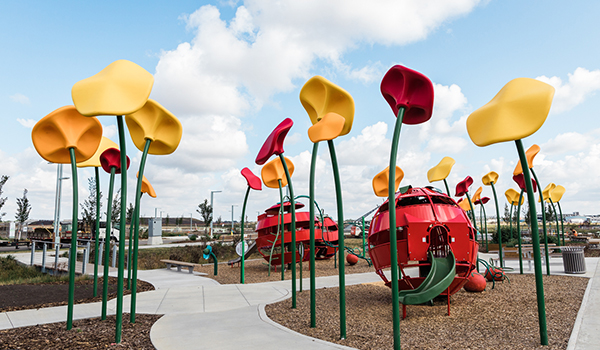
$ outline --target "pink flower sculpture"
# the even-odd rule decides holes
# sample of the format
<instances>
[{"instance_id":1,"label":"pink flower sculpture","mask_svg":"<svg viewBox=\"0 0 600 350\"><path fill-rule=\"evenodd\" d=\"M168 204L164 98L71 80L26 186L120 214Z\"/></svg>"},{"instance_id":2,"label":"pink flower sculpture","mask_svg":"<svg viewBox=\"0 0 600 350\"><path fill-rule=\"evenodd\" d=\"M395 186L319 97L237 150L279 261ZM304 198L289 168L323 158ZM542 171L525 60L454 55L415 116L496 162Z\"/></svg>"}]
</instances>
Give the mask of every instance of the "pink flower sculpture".
<instances>
[{"instance_id":1,"label":"pink flower sculpture","mask_svg":"<svg viewBox=\"0 0 600 350\"><path fill-rule=\"evenodd\" d=\"M468 191L469 187L473 184L473 179L469 176L467 176L463 181L459 182L456 186L456 192L455 196L457 197L461 197L465 195Z\"/></svg>"},{"instance_id":2,"label":"pink flower sculpture","mask_svg":"<svg viewBox=\"0 0 600 350\"><path fill-rule=\"evenodd\" d=\"M526 186L525 182L524 175L522 172L521 174L513 176L513 179L518 185L521 190L526 191ZM531 179L533 188L533 192L536 192L537 188L537 184L535 180L533 179Z\"/></svg>"},{"instance_id":3,"label":"pink flower sculpture","mask_svg":"<svg viewBox=\"0 0 600 350\"><path fill-rule=\"evenodd\" d=\"M381 91L384 97L391 107L397 117L400 106L406 109L403 120L403 124L418 124L426 122L431 118L434 98L434 91L432 83L425 75L400 65L396 65L389 69L381 83Z\"/></svg>"},{"instance_id":4,"label":"pink flower sculpture","mask_svg":"<svg viewBox=\"0 0 600 350\"><path fill-rule=\"evenodd\" d=\"M115 166L115 174L121 174L120 154L120 150L115 148L109 148L103 152L100 156L100 160L103 170L110 174L111 168ZM127 155L127 170L130 164L130 160Z\"/></svg>"},{"instance_id":5,"label":"pink flower sculpture","mask_svg":"<svg viewBox=\"0 0 600 350\"><path fill-rule=\"evenodd\" d=\"M475 205L483 204L483 205L487 204L487 202L491 199L488 197L482 197L481 199L474 202Z\"/></svg>"},{"instance_id":6,"label":"pink flower sculpture","mask_svg":"<svg viewBox=\"0 0 600 350\"><path fill-rule=\"evenodd\" d=\"M286 136L290 129L293 125L293 121L288 117L277 126L269 136L263 145L259 152L255 161L257 165L262 165L267 162L272 155L279 155L284 152L283 148L283 144Z\"/></svg>"},{"instance_id":7,"label":"pink flower sculpture","mask_svg":"<svg viewBox=\"0 0 600 350\"><path fill-rule=\"evenodd\" d=\"M256 176L252 172L249 168L246 167L240 171L242 175L246 180L249 187L255 190L261 190L262 188L262 184L261 179Z\"/></svg>"}]
</instances>

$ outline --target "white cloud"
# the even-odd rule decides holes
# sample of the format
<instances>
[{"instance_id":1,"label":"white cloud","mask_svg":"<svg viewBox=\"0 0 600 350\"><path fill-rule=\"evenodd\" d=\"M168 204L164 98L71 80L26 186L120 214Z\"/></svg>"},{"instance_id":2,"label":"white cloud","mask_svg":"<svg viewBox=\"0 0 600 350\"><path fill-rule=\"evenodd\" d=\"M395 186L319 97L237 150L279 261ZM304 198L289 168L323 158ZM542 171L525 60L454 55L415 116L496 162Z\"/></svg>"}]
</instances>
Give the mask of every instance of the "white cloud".
<instances>
[{"instance_id":1,"label":"white cloud","mask_svg":"<svg viewBox=\"0 0 600 350\"><path fill-rule=\"evenodd\" d=\"M377 172L384 169L388 160L390 149L391 141L385 137L389 126L384 122L380 122L364 128L358 136L354 136L347 140L341 141L336 148L338 154L339 162L345 165L374 165L380 168Z\"/></svg>"},{"instance_id":2,"label":"white cloud","mask_svg":"<svg viewBox=\"0 0 600 350\"><path fill-rule=\"evenodd\" d=\"M559 134L554 138L549 140L545 143L540 146L544 153L551 155L559 154L564 153L569 153L578 151L582 151L590 147L591 142L593 141L591 136L584 134L576 132L568 132L566 133Z\"/></svg>"},{"instance_id":3,"label":"white cloud","mask_svg":"<svg viewBox=\"0 0 600 350\"><path fill-rule=\"evenodd\" d=\"M32 119L27 119L17 118L17 121L22 125L27 128L33 128L33 127L36 123L36 121Z\"/></svg>"},{"instance_id":4,"label":"white cloud","mask_svg":"<svg viewBox=\"0 0 600 350\"><path fill-rule=\"evenodd\" d=\"M427 145L427 150L433 152L451 154L457 154L464 150L468 146L468 142L465 138L452 136L433 136Z\"/></svg>"},{"instance_id":5,"label":"white cloud","mask_svg":"<svg viewBox=\"0 0 600 350\"><path fill-rule=\"evenodd\" d=\"M13 102L25 105L30 103L30 99L26 96L22 94L18 93L15 94L8 97L13 101Z\"/></svg>"},{"instance_id":6,"label":"white cloud","mask_svg":"<svg viewBox=\"0 0 600 350\"><path fill-rule=\"evenodd\" d=\"M559 113L567 111L584 102L589 97L594 95L597 90L600 90L600 70L590 71L579 66L574 72L568 74L568 82L564 83L560 77L553 76L549 78L545 76L535 78L541 81L550 84L556 89L552 106L551 111L555 113Z\"/></svg>"}]
</instances>

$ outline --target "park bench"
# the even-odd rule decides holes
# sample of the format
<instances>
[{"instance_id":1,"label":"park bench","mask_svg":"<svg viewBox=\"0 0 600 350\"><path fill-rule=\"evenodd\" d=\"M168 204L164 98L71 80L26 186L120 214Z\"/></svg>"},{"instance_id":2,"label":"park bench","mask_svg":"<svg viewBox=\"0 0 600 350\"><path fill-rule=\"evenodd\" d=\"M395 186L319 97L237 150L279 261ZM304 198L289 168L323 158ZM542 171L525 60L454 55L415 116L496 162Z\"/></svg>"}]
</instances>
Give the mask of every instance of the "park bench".
<instances>
[{"instance_id":1,"label":"park bench","mask_svg":"<svg viewBox=\"0 0 600 350\"><path fill-rule=\"evenodd\" d=\"M190 274L193 274L194 268L201 265L197 264L191 263L165 259L159 261L166 263L167 267L167 269L171 269L172 266L176 266L178 272L181 272L181 268L184 267L188 268Z\"/></svg>"}]
</instances>

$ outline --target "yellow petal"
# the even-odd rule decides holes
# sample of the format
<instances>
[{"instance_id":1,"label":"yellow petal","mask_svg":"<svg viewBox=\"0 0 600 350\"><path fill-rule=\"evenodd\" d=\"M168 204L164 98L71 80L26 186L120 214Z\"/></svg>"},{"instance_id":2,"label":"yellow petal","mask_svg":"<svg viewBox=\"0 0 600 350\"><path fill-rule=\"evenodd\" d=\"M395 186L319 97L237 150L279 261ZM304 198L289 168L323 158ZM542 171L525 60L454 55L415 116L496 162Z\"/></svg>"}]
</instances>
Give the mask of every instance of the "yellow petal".
<instances>
[{"instance_id":1,"label":"yellow petal","mask_svg":"<svg viewBox=\"0 0 600 350\"><path fill-rule=\"evenodd\" d=\"M511 188L505 192L505 195L510 204L514 205L518 205L519 204L520 192L517 191ZM521 206L524 202L524 195L521 199Z\"/></svg>"},{"instance_id":2,"label":"yellow petal","mask_svg":"<svg viewBox=\"0 0 600 350\"><path fill-rule=\"evenodd\" d=\"M341 136L349 133L352 127L355 110L354 101L351 95L343 89L324 78L320 76L315 76L307 81L300 91L300 101L307 112L313 125L317 123L322 118L327 114L332 112L341 115L345 120L344 127L339 135Z\"/></svg>"},{"instance_id":3,"label":"yellow petal","mask_svg":"<svg viewBox=\"0 0 600 350\"><path fill-rule=\"evenodd\" d=\"M389 193L389 165L386 169L377 174L373 179L372 184L375 195L381 197L388 197ZM394 192L396 192L404 176L404 172L400 167L396 166L395 179L395 187Z\"/></svg>"},{"instance_id":4,"label":"yellow petal","mask_svg":"<svg viewBox=\"0 0 600 350\"><path fill-rule=\"evenodd\" d=\"M92 157L98 148L102 137L102 126L97 118L91 118L84 116L78 112L74 106L64 106L52 112L37 122L33 128L32 133L32 140L35 148L40 156L49 162L66 164L70 163L70 154L69 149L73 147L75 155L76 162L82 162Z\"/></svg>"},{"instance_id":5,"label":"yellow petal","mask_svg":"<svg viewBox=\"0 0 600 350\"><path fill-rule=\"evenodd\" d=\"M470 211L471 209L469 201L466 199L464 199L457 204L465 211Z\"/></svg>"},{"instance_id":6,"label":"yellow petal","mask_svg":"<svg viewBox=\"0 0 600 350\"><path fill-rule=\"evenodd\" d=\"M550 198L550 194L552 191L556 186L554 183L549 183L542 192L543 199L547 202Z\"/></svg>"},{"instance_id":7,"label":"yellow petal","mask_svg":"<svg viewBox=\"0 0 600 350\"><path fill-rule=\"evenodd\" d=\"M97 150L91 158L83 162L77 163L77 167L101 167L100 156L104 151L110 148L114 148L119 149L118 145L115 142L103 136Z\"/></svg>"},{"instance_id":8,"label":"yellow petal","mask_svg":"<svg viewBox=\"0 0 600 350\"><path fill-rule=\"evenodd\" d=\"M534 79L526 78L517 78L506 84L490 102L473 112L467 119L467 130L472 141L480 147L496 143L522 139L534 133L543 125L551 106L554 90L552 86Z\"/></svg>"},{"instance_id":9,"label":"yellow petal","mask_svg":"<svg viewBox=\"0 0 600 350\"><path fill-rule=\"evenodd\" d=\"M535 157L539 152L540 151L540 147L538 145L534 144L526 151L526 157L529 169L533 167L533 161ZM513 173L513 175L520 175L522 172L522 168L520 160L519 160L515 169Z\"/></svg>"},{"instance_id":10,"label":"yellow petal","mask_svg":"<svg viewBox=\"0 0 600 350\"><path fill-rule=\"evenodd\" d=\"M550 192L550 197L552 201L552 202L556 203L560 201L562 198L562 197L566 190L562 185L558 185L551 191Z\"/></svg>"},{"instance_id":11,"label":"yellow petal","mask_svg":"<svg viewBox=\"0 0 600 350\"><path fill-rule=\"evenodd\" d=\"M150 183L145 176L143 176L142 183L141 192L143 193L147 193L150 197L154 198L158 197L157 196L153 187ZM139 178L139 171L136 175L137 178Z\"/></svg>"},{"instance_id":12,"label":"yellow petal","mask_svg":"<svg viewBox=\"0 0 600 350\"><path fill-rule=\"evenodd\" d=\"M261 177L266 187L273 188L279 188L279 180L281 180L281 186L284 187L288 184L283 165L280 158L278 157L264 165L261 171ZM294 165L291 160L286 157L284 157L290 173L290 178L293 174L294 170Z\"/></svg>"},{"instance_id":13,"label":"yellow petal","mask_svg":"<svg viewBox=\"0 0 600 350\"><path fill-rule=\"evenodd\" d=\"M472 198L472 201L473 203L481 199L482 187L479 187L474 194Z\"/></svg>"},{"instance_id":14,"label":"yellow petal","mask_svg":"<svg viewBox=\"0 0 600 350\"><path fill-rule=\"evenodd\" d=\"M439 164L429 170L427 174L428 179L430 183L432 182L439 181L443 180L447 178L452 168L455 163L455 159L445 156L439 163Z\"/></svg>"},{"instance_id":15,"label":"yellow petal","mask_svg":"<svg viewBox=\"0 0 600 350\"><path fill-rule=\"evenodd\" d=\"M330 112L332 113L328 113L320 120L308 129L308 135L311 141L314 143L322 141L332 140L339 136L344 126L345 120L343 117L336 113Z\"/></svg>"},{"instance_id":16,"label":"yellow petal","mask_svg":"<svg viewBox=\"0 0 600 350\"><path fill-rule=\"evenodd\" d=\"M140 151L143 151L147 139L152 141L149 148L149 154L160 155L172 154L177 148L180 142L182 135L182 126L179 120L170 112L156 101L148 99L145 105L133 114L126 115L125 119L133 142Z\"/></svg>"},{"instance_id":17,"label":"yellow petal","mask_svg":"<svg viewBox=\"0 0 600 350\"><path fill-rule=\"evenodd\" d=\"M150 94L154 81L154 77L142 67L130 61L124 60L119 60L112 63L95 75L75 83L72 89L72 99L78 111L85 116L108 115L124 115L133 113L144 106Z\"/></svg>"},{"instance_id":18,"label":"yellow petal","mask_svg":"<svg viewBox=\"0 0 600 350\"><path fill-rule=\"evenodd\" d=\"M482 181L484 185L489 186L493 183L494 184L496 184L499 176L496 172L492 171L487 174L483 176Z\"/></svg>"}]
</instances>

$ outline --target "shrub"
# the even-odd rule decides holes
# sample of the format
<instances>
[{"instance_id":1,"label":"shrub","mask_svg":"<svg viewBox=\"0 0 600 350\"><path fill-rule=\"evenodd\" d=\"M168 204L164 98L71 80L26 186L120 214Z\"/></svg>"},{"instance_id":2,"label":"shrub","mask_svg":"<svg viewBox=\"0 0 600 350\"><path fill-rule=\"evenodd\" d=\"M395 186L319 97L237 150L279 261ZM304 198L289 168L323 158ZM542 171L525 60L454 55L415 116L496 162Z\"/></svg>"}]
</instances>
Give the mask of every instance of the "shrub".
<instances>
[{"instance_id":1,"label":"shrub","mask_svg":"<svg viewBox=\"0 0 600 350\"><path fill-rule=\"evenodd\" d=\"M189 236L189 239L192 241L196 241L198 237L196 234L193 234Z\"/></svg>"}]
</instances>

